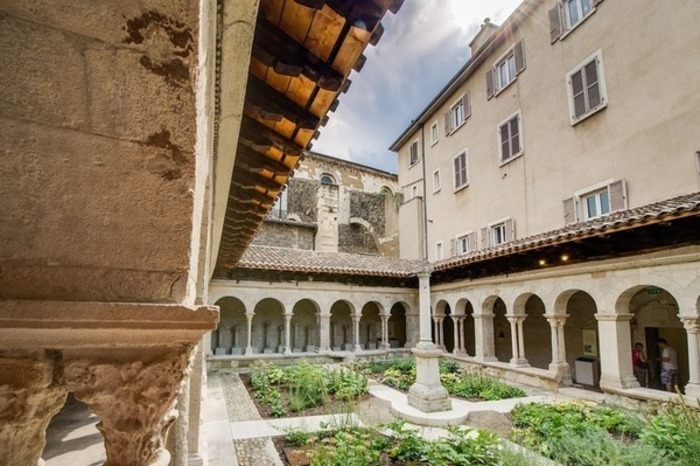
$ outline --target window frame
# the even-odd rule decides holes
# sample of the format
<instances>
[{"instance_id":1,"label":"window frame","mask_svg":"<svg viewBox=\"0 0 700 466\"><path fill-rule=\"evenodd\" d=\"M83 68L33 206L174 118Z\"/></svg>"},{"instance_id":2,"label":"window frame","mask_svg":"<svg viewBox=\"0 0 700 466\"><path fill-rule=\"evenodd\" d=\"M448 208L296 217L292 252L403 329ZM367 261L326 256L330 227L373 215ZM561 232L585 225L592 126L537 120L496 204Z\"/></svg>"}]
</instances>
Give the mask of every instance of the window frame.
<instances>
[{"instance_id":1,"label":"window frame","mask_svg":"<svg viewBox=\"0 0 700 466\"><path fill-rule=\"evenodd\" d=\"M435 261L439 261L443 259L444 259L444 249L443 242L439 241L435 243Z\"/></svg>"},{"instance_id":2,"label":"window frame","mask_svg":"<svg viewBox=\"0 0 700 466\"><path fill-rule=\"evenodd\" d=\"M439 140L439 132L440 134L439 124L437 120L435 120L431 125L430 131L431 135L431 147L435 145Z\"/></svg>"},{"instance_id":3,"label":"window frame","mask_svg":"<svg viewBox=\"0 0 700 466\"><path fill-rule=\"evenodd\" d=\"M409 168L413 167L413 166L417 165L420 160L419 139L419 138L414 139L409 145L409 155L408 159L409 163ZM416 155L416 159L412 161L412 149L415 145L416 151L415 150Z\"/></svg>"},{"instance_id":4,"label":"window frame","mask_svg":"<svg viewBox=\"0 0 700 466\"><path fill-rule=\"evenodd\" d=\"M323 172L319 177L319 181L322 185L329 186L337 186L337 182L335 177L331 174L326 172ZM324 178L328 178L332 181L330 183L324 182Z\"/></svg>"},{"instance_id":5,"label":"window frame","mask_svg":"<svg viewBox=\"0 0 700 466\"><path fill-rule=\"evenodd\" d=\"M452 169L453 179L452 177L453 185L453 191L457 192L469 186L468 152L469 151L465 148L452 157ZM457 174L455 165L455 161L462 156L464 156L464 176L465 180L463 184L458 186L456 178L457 178Z\"/></svg>"},{"instance_id":6,"label":"window frame","mask_svg":"<svg viewBox=\"0 0 700 466\"><path fill-rule=\"evenodd\" d=\"M489 226L488 233L489 231L489 244L492 246L498 246L507 242L506 237L506 222L504 221ZM496 232L502 230L502 241L496 241Z\"/></svg>"},{"instance_id":7,"label":"window frame","mask_svg":"<svg viewBox=\"0 0 700 466\"><path fill-rule=\"evenodd\" d=\"M454 255L458 256L464 255L474 251L469 249L469 236L473 234L472 230L462 233L458 234L455 238L455 250ZM465 248L462 248L462 241L466 245Z\"/></svg>"},{"instance_id":8,"label":"window frame","mask_svg":"<svg viewBox=\"0 0 700 466\"><path fill-rule=\"evenodd\" d=\"M569 116L572 127L594 115L606 108L608 104L608 98L605 80L605 76L602 49L598 49L592 54L567 72L565 79L569 111ZM600 96L600 102L595 108L591 109L588 103L588 86L582 81L584 89L584 95L587 107L586 112L576 117L572 77L578 73L584 71L585 67L594 61L596 62L596 67L598 91ZM585 71L581 76L585 78Z\"/></svg>"},{"instance_id":9,"label":"window frame","mask_svg":"<svg viewBox=\"0 0 700 466\"><path fill-rule=\"evenodd\" d=\"M464 98L466 97L464 93L450 105L449 109L452 128L449 134L453 134L459 129L466 123L466 111ZM458 124L455 119L455 110L461 106L461 120Z\"/></svg>"},{"instance_id":10,"label":"window frame","mask_svg":"<svg viewBox=\"0 0 700 466\"><path fill-rule=\"evenodd\" d=\"M562 32L558 39L563 40L589 18L595 12L597 7L594 0L589 0L591 4L590 10L584 15L575 24L571 25L567 7L568 7L568 0L560 0L558 4L560 15L560 19L562 27ZM580 0L575 0L580 4Z\"/></svg>"},{"instance_id":11,"label":"window frame","mask_svg":"<svg viewBox=\"0 0 700 466\"><path fill-rule=\"evenodd\" d=\"M612 206L610 197L609 186L618 180L614 178L611 178L578 190L573 193L574 205L575 212L578 217L578 221L586 221L595 219L611 213ZM608 192L608 214L600 214L594 217L589 217L587 211L587 205L584 205L584 200L596 193L599 193L605 190Z\"/></svg>"},{"instance_id":12,"label":"window frame","mask_svg":"<svg viewBox=\"0 0 700 466\"><path fill-rule=\"evenodd\" d=\"M502 167L516 159L524 155L524 139L522 117L522 112L519 108L517 111L510 115L505 119L498 123L496 130L497 136L499 166ZM510 122L517 117L518 125L519 150L517 153L513 153L506 159L503 158L503 149L501 135L501 129L504 125L508 125L510 130ZM512 135L509 134L509 141L512 140Z\"/></svg>"},{"instance_id":13,"label":"window frame","mask_svg":"<svg viewBox=\"0 0 700 466\"><path fill-rule=\"evenodd\" d=\"M441 177L440 168L438 168L433 171L433 192L434 194L440 191L441 191ZM436 184L436 180L437 178L437 182Z\"/></svg>"},{"instance_id":14,"label":"window frame","mask_svg":"<svg viewBox=\"0 0 700 466\"><path fill-rule=\"evenodd\" d=\"M606 185L604 188L590 192L581 196L580 204L582 209L582 213L583 221L593 220L602 217L611 213L610 191ZM593 199L595 203L596 215L590 216L588 201L589 199ZM602 196L604 193L606 197L607 211L603 213L603 207Z\"/></svg>"}]
</instances>

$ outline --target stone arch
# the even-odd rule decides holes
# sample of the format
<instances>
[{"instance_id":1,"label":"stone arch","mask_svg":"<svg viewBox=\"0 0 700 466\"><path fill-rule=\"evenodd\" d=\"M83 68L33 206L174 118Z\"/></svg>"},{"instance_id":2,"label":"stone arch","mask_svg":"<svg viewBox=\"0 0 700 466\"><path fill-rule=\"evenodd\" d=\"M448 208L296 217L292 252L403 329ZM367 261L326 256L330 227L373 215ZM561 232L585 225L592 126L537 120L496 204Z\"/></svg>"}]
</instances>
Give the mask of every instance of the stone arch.
<instances>
[{"instance_id":1,"label":"stone arch","mask_svg":"<svg viewBox=\"0 0 700 466\"><path fill-rule=\"evenodd\" d=\"M394 195L394 191L387 185L381 185L378 191L380 194L389 195Z\"/></svg>"},{"instance_id":2,"label":"stone arch","mask_svg":"<svg viewBox=\"0 0 700 466\"><path fill-rule=\"evenodd\" d=\"M365 234L362 238L362 247L360 252L374 252L379 253L381 250L381 244L379 236L372 225L365 219L358 217L351 217L348 222L351 228L361 228ZM371 239L371 244L368 244L365 238ZM350 250L349 252L354 252Z\"/></svg>"},{"instance_id":3,"label":"stone arch","mask_svg":"<svg viewBox=\"0 0 700 466\"><path fill-rule=\"evenodd\" d=\"M552 359L551 327L546 317L546 307L539 295L532 293L526 293L517 298L513 308L517 309L516 314L521 314L526 316L523 325L523 338L525 354L520 356L525 358L531 366L547 370ZM517 308L522 303L522 309Z\"/></svg>"},{"instance_id":4,"label":"stone arch","mask_svg":"<svg viewBox=\"0 0 700 466\"><path fill-rule=\"evenodd\" d=\"M304 298L297 301L292 308L292 313L290 335L291 342L289 346L292 348L292 352L314 352L318 344L318 325L317 318L320 312L320 305L315 301L308 298Z\"/></svg>"},{"instance_id":5,"label":"stone arch","mask_svg":"<svg viewBox=\"0 0 700 466\"><path fill-rule=\"evenodd\" d=\"M482 305L483 314L493 315L494 354L498 361L504 362L508 362L512 359L511 332L510 322L507 319L507 308L504 300L498 296L494 295L487 298Z\"/></svg>"},{"instance_id":6,"label":"stone arch","mask_svg":"<svg viewBox=\"0 0 700 466\"><path fill-rule=\"evenodd\" d=\"M260 300L254 307L254 314L252 324L252 347L253 353L260 352L268 354L273 353L282 352L282 347L284 343L285 307L283 303L277 299L268 297Z\"/></svg>"},{"instance_id":7,"label":"stone arch","mask_svg":"<svg viewBox=\"0 0 700 466\"><path fill-rule=\"evenodd\" d=\"M393 304L390 309L388 324L388 335L390 347L400 348L405 346L407 342L407 335L406 316L410 309L407 303L400 301Z\"/></svg>"},{"instance_id":8,"label":"stone arch","mask_svg":"<svg viewBox=\"0 0 700 466\"><path fill-rule=\"evenodd\" d=\"M567 316L564 326L564 342L566 350L566 362L571 369L575 369L575 362L577 358L585 356L599 359L603 356L600 351L597 320L595 316L598 311L597 303L591 294L581 289L569 289L560 293L555 300L553 309L555 315L563 315ZM576 374L573 370L573 379L576 380Z\"/></svg>"},{"instance_id":9,"label":"stone arch","mask_svg":"<svg viewBox=\"0 0 700 466\"><path fill-rule=\"evenodd\" d=\"M377 349L379 340L381 339L381 316L384 312L383 306L378 301L369 301L361 308L361 316L359 326L360 333L359 338L360 345L365 349Z\"/></svg>"},{"instance_id":10,"label":"stone arch","mask_svg":"<svg viewBox=\"0 0 700 466\"><path fill-rule=\"evenodd\" d=\"M353 349L354 335L354 327L352 317L355 313L355 307L350 301L344 300L337 300L330 306L330 342L331 348L335 351L347 350L349 351Z\"/></svg>"},{"instance_id":11,"label":"stone arch","mask_svg":"<svg viewBox=\"0 0 700 466\"><path fill-rule=\"evenodd\" d=\"M644 345L650 361L655 361L661 354L656 342L657 338L665 338L677 352L679 369L679 387L683 387L689 380L688 342L686 330L680 319L680 310L677 299L667 289L653 285L641 285L632 287L624 291L618 298L616 304L616 312L633 315L630 324L631 343L630 352L634 343L638 342ZM647 383L650 388L664 389L660 382L661 365L652 362L649 367Z\"/></svg>"},{"instance_id":12,"label":"stone arch","mask_svg":"<svg viewBox=\"0 0 700 466\"><path fill-rule=\"evenodd\" d=\"M220 318L216 330L212 332L211 337L212 350L215 355L236 354L241 354L247 343L247 330L246 307L242 300L236 297L230 296L225 296L218 299L215 303L220 309Z\"/></svg>"},{"instance_id":13,"label":"stone arch","mask_svg":"<svg viewBox=\"0 0 700 466\"><path fill-rule=\"evenodd\" d=\"M336 177L328 172L324 172L319 176L319 180L321 184L330 185L337 185Z\"/></svg>"},{"instance_id":14,"label":"stone arch","mask_svg":"<svg viewBox=\"0 0 700 466\"><path fill-rule=\"evenodd\" d=\"M462 319L461 327L462 331L460 336L462 340L462 345L465 352L471 356L475 356L475 341L476 335L475 330L474 309L470 300L466 298L460 298L455 305L455 315L461 317Z\"/></svg>"}]
</instances>

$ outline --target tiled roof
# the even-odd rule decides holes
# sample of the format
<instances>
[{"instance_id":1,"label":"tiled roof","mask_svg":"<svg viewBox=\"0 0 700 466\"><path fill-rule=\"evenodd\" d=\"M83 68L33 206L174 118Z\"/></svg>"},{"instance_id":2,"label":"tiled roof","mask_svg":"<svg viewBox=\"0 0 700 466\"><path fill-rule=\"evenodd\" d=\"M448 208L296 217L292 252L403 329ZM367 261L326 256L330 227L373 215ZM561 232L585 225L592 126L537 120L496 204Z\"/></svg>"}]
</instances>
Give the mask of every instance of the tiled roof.
<instances>
[{"instance_id":1,"label":"tiled roof","mask_svg":"<svg viewBox=\"0 0 700 466\"><path fill-rule=\"evenodd\" d=\"M318 273L394 277L410 277L424 263L420 261L407 260L391 257L360 255L358 254L323 252L255 245L250 245L237 265L238 269L248 269Z\"/></svg>"},{"instance_id":2,"label":"tiled roof","mask_svg":"<svg viewBox=\"0 0 700 466\"><path fill-rule=\"evenodd\" d=\"M493 258L586 238L608 234L618 231L654 223L658 223L676 218L700 213L700 192L688 194L636 208L617 212L592 220L569 225L561 229L550 231L489 248L478 250L474 252L440 261L434 264L434 270L445 270L458 266L475 263Z\"/></svg>"}]
</instances>

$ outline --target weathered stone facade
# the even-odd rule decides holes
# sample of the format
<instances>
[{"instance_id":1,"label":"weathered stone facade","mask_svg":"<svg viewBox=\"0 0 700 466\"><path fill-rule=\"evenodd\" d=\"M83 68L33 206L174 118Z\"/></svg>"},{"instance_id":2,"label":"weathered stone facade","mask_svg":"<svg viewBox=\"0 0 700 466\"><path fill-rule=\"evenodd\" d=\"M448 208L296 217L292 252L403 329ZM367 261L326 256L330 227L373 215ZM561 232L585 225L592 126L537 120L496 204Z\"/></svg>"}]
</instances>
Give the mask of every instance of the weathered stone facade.
<instances>
[{"instance_id":1,"label":"weathered stone facade","mask_svg":"<svg viewBox=\"0 0 700 466\"><path fill-rule=\"evenodd\" d=\"M262 224L253 240L253 244L261 245L274 246L283 245L290 248L312 250L314 247L314 240L316 229L315 224L304 224L296 222L286 221L280 221L270 219Z\"/></svg>"}]
</instances>

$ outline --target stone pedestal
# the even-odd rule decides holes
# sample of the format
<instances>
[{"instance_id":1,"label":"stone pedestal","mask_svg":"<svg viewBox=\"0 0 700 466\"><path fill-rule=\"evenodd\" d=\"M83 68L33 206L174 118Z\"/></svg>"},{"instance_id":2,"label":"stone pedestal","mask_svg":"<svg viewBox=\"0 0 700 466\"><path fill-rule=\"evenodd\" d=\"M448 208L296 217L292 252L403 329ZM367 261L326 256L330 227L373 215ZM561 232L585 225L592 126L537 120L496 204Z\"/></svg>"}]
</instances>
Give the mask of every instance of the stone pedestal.
<instances>
[{"instance_id":1,"label":"stone pedestal","mask_svg":"<svg viewBox=\"0 0 700 466\"><path fill-rule=\"evenodd\" d=\"M441 384L439 370L439 358L442 352L434 346L431 348L420 348L421 344L416 347L412 351L416 359L416 382L410 387L408 395L408 404L424 412L429 412L448 411L452 409L451 401L448 392Z\"/></svg>"}]
</instances>

